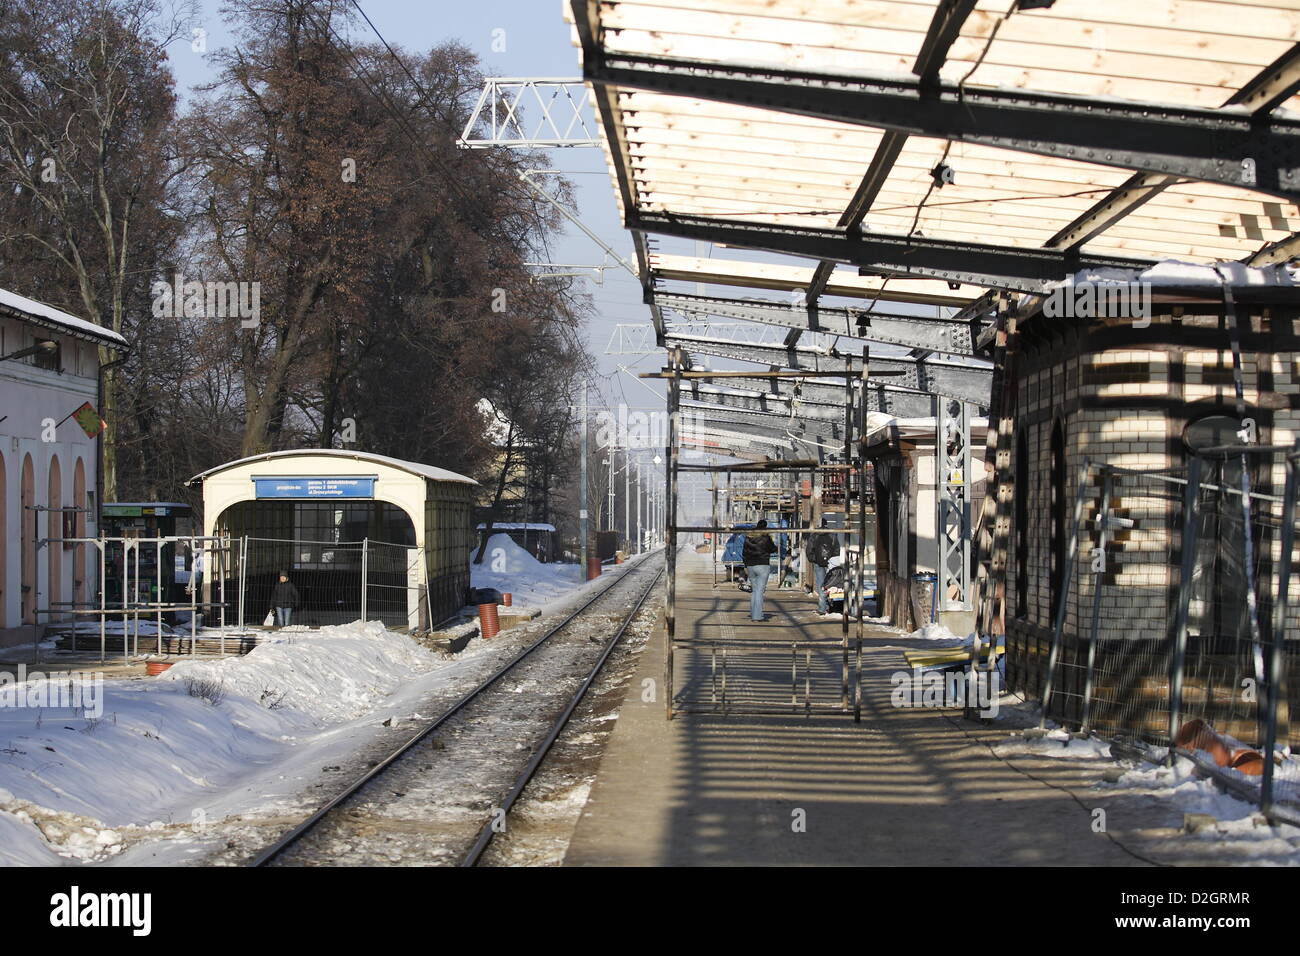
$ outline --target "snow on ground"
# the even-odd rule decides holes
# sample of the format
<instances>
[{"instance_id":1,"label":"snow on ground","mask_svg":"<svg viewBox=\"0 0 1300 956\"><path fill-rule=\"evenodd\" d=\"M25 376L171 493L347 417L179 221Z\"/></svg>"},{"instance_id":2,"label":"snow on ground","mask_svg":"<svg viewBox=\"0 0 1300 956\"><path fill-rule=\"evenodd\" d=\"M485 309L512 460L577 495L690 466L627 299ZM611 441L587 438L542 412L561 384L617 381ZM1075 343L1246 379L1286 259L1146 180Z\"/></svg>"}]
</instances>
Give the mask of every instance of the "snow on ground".
<instances>
[{"instance_id":1,"label":"snow on ground","mask_svg":"<svg viewBox=\"0 0 1300 956\"><path fill-rule=\"evenodd\" d=\"M906 635L907 639L943 641L956 646L960 646L966 644L966 639L956 635L945 626L936 622L931 622Z\"/></svg>"},{"instance_id":2,"label":"snow on ground","mask_svg":"<svg viewBox=\"0 0 1300 956\"><path fill-rule=\"evenodd\" d=\"M388 715L391 727L422 718L412 711L441 683L463 679L477 665L476 658L500 649L478 640L454 658L443 657L378 622L317 628L287 627L243 657L181 660L159 677L101 680L86 691L81 707L35 706L37 690L50 695L69 683L37 675L23 684L0 684L0 866L111 861L133 840L155 829L162 836L237 814L287 811L295 806L299 790L323 764L347 758L368 738L379 716ZM584 582L575 565L541 564L504 534L491 538L484 566L474 569L474 585L514 592L516 606L547 611L607 581ZM140 844L147 862L177 862L198 851L196 839L171 838L165 850Z\"/></svg>"},{"instance_id":3,"label":"snow on ground","mask_svg":"<svg viewBox=\"0 0 1300 956\"><path fill-rule=\"evenodd\" d=\"M471 566L471 583L473 587L494 588L504 593L512 593L513 607L525 610L546 609L584 583L585 576L577 564L541 563L506 534L494 534L487 542L483 563Z\"/></svg>"},{"instance_id":4,"label":"snow on ground","mask_svg":"<svg viewBox=\"0 0 1300 956\"><path fill-rule=\"evenodd\" d=\"M1282 861L1290 865L1300 865L1300 827L1283 824L1269 826L1263 822L1256 805L1222 791L1213 780L1197 775L1193 760L1179 756L1172 767L1143 765L1127 771L1113 786L1168 802L1184 813L1205 814L1214 818L1216 823L1195 832L1190 837L1206 841L1229 841L1240 856L1268 862Z\"/></svg>"},{"instance_id":5,"label":"snow on ground","mask_svg":"<svg viewBox=\"0 0 1300 956\"><path fill-rule=\"evenodd\" d=\"M354 622L347 625L323 627L317 630L295 627L280 629L275 640L261 645L249 655L213 660L182 660L162 675L162 679L182 682L209 681L224 686L226 693L307 716L320 723L333 723L357 717L373 709L405 679L436 667L439 657L403 634L385 629L381 622Z\"/></svg>"},{"instance_id":6,"label":"snow on ground","mask_svg":"<svg viewBox=\"0 0 1300 956\"><path fill-rule=\"evenodd\" d=\"M1121 775L1116 779L1098 784L1098 789L1159 801L1181 814L1208 814L1218 822L1186 836L1232 848L1231 862L1276 862L1280 860L1300 865L1300 827L1261 825L1258 806L1226 792L1214 780L1197 773L1195 762L1179 755L1172 767L1112 756L1109 741L1100 738L1076 739L1049 719L1045 724L1046 733L1040 737L1023 738L1018 731L993 746L998 757L1009 758L1026 755L1052 758L1106 761ZM995 720L1019 728L1037 726L1041 712L1038 702L1019 700L1007 695ZM1300 759L1284 750L1284 760L1276 773L1280 793L1300 791ZM1257 787L1260 779L1229 770L1220 770L1224 775L1250 787ZM1164 760L1168 748L1150 747L1150 760Z\"/></svg>"},{"instance_id":7,"label":"snow on ground","mask_svg":"<svg viewBox=\"0 0 1300 956\"><path fill-rule=\"evenodd\" d=\"M377 624L357 622L316 631L288 629L243 657L179 662L157 679L100 680L97 692L85 687L80 707L27 706L69 684L49 677L0 686L0 864L59 863L67 860L96 861L111 857L124 847L116 826L156 829L203 820L221 793L260 770L275 769L295 745L328 736L341 725L392 705L392 693L424 675L456 664Z\"/></svg>"},{"instance_id":8,"label":"snow on ground","mask_svg":"<svg viewBox=\"0 0 1300 956\"><path fill-rule=\"evenodd\" d=\"M1110 743L1096 738L1076 739L1060 728L1046 732L1044 736L1037 738L1025 738L1018 735L1010 737L994 747L995 754L1003 757L1025 754L1036 754L1065 759L1111 759Z\"/></svg>"}]
</instances>

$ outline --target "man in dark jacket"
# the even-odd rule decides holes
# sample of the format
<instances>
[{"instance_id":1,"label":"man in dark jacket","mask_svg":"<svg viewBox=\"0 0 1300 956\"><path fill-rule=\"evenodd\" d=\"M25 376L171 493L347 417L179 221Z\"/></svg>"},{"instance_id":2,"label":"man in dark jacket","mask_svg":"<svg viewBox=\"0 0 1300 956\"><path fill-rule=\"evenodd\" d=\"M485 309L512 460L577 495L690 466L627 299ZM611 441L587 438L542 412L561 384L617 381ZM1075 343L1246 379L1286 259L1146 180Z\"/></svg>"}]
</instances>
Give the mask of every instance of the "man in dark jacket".
<instances>
[{"instance_id":1,"label":"man in dark jacket","mask_svg":"<svg viewBox=\"0 0 1300 956\"><path fill-rule=\"evenodd\" d=\"M760 621L764 620L763 603L763 593L771 571L770 556L777 551L776 544L766 532L767 524L765 520L759 520L754 531L745 535L742 551L742 559L746 568L746 574L752 586L750 616L752 621Z\"/></svg>"},{"instance_id":2,"label":"man in dark jacket","mask_svg":"<svg viewBox=\"0 0 1300 956\"><path fill-rule=\"evenodd\" d=\"M294 585L289 581L287 572L281 571L279 575L279 580L273 589L272 598L272 603L275 610L277 627L285 627L289 625L292 611L299 601L299 595Z\"/></svg>"},{"instance_id":3,"label":"man in dark jacket","mask_svg":"<svg viewBox=\"0 0 1300 956\"><path fill-rule=\"evenodd\" d=\"M818 615L823 616L828 613L828 602L825 585L828 563L840 550L839 542L835 536L824 531L809 535L805 547L805 552L814 572L815 589L818 596ZM824 516L819 524L825 530L827 523Z\"/></svg>"}]
</instances>

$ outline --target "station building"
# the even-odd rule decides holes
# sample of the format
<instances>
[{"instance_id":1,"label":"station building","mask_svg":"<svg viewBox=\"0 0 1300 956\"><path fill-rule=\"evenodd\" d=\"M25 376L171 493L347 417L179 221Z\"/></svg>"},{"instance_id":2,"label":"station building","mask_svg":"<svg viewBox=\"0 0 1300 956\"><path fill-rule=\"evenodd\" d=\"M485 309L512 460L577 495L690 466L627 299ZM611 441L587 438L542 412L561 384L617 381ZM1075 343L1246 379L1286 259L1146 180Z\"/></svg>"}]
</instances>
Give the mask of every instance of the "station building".
<instances>
[{"instance_id":1,"label":"station building","mask_svg":"<svg viewBox=\"0 0 1300 956\"><path fill-rule=\"evenodd\" d=\"M1234 268L1229 279L1231 305L1226 305L1222 276L1211 268L1164 264L1132 278L1154 302L1146 315L1125 317L1045 316L1043 299L1020 317L1008 364L1009 412L1001 427L1009 437L1009 539L1006 544L1002 604L1007 636L1007 677L1012 689L1040 697L1060 601L1065 601L1053 711L1075 720L1086 674L1095 673L1096 721L1103 730L1137 694L1167 695L1167 659L1162 653L1178 604L1187 470L1194 449L1237 444L1244 420L1253 428L1252 445L1291 446L1300 438L1300 291L1286 267ZM1250 662L1230 659L1248 646L1240 457L1205 464L1188 623L1189 656L1204 662L1193 690L1212 706L1214 725L1249 738L1254 732L1253 704L1242 699L1240 675ZM1276 594L1282 561L1275 524L1286 472L1281 456L1252 458L1254 572L1260 594ZM1239 409L1227 315L1232 310L1240 334L1243 415ZM1300 579L1292 575L1289 634L1300 633ZM1108 528L1101 576L1091 573L1104 508ZM1068 591L1061 593L1062 572L1076 532L1078 555ZM1095 661L1087 667L1095 589L1100 586ZM1264 635L1273 632L1268 601L1259 607ZM1108 675L1123 659L1125 684L1110 686ZM1104 498L1102 465L1116 469ZM1165 729L1158 721L1139 730L1157 734Z\"/></svg>"},{"instance_id":2,"label":"station building","mask_svg":"<svg viewBox=\"0 0 1300 956\"><path fill-rule=\"evenodd\" d=\"M306 601L311 623L338 623L358 617L363 563L373 557L376 564L367 568L372 584L377 573L395 579L380 585L420 603L408 616L406 606L390 609L402 622L424 627L445 620L463 606L470 575L469 560L474 538L470 517L475 480L434 466L354 450L303 449L272 452L222 464L191 478L189 484L203 489L203 536L250 540L242 578L250 594L261 588L269 594L279 570L288 571ZM232 554L227 566L235 569L238 556ZM361 542L374 543L363 557ZM379 618L391 623L381 606Z\"/></svg>"},{"instance_id":3,"label":"station building","mask_svg":"<svg viewBox=\"0 0 1300 956\"><path fill-rule=\"evenodd\" d=\"M0 647L34 641L43 625L66 617L75 604L89 604L96 593L98 567L92 548L67 544L44 544L44 539L95 536L98 493L98 429L92 426L93 438L72 415L83 406L90 405L85 421L98 424L100 357L127 349L125 340L117 333L27 297L0 289L0 543Z\"/></svg>"}]
</instances>

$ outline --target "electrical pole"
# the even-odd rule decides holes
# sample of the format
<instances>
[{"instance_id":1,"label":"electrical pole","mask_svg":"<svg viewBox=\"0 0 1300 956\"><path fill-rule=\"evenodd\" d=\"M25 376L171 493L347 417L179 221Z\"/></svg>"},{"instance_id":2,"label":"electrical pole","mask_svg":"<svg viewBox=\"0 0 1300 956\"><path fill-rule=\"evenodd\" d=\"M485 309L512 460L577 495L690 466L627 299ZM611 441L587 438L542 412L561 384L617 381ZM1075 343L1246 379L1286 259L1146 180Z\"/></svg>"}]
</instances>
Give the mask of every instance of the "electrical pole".
<instances>
[{"instance_id":1,"label":"electrical pole","mask_svg":"<svg viewBox=\"0 0 1300 956\"><path fill-rule=\"evenodd\" d=\"M632 542L630 483L630 475L631 465L628 455L628 449L624 448L624 473L625 477L624 498L625 525L624 529L625 535L625 549L630 553L634 553Z\"/></svg>"},{"instance_id":2,"label":"electrical pole","mask_svg":"<svg viewBox=\"0 0 1300 956\"><path fill-rule=\"evenodd\" d=\"M608 448L608 500L606 522L606 530L613 531L615 527L614 511L615 507L615 488L614 484L615 470L615 446L612 442Z\"/></svg>"},{"instance_id":3,"label":"electrical pole","mask_svg":"<svg viewBox=\"0 0 1300 956\"><path fill-rule=\"evenodd\" d=\"M583 381L581 433L579 509L580 559L580 580L585 580L588 570L588 496L587 485L588 455L588 394L589 382Z\"/></svg>"}]
</instances>

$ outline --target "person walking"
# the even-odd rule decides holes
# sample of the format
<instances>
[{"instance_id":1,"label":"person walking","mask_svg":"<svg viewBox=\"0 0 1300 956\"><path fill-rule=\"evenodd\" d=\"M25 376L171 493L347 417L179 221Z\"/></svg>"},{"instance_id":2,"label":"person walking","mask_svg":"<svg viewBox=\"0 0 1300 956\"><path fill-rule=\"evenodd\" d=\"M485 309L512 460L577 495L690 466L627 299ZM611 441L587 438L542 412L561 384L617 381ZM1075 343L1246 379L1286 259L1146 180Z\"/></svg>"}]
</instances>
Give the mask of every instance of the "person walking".
<instances>
[{"instance_id":1,"label":"person walking","mask_svg":"<svg viewBox=\"0 0 1300 956\"><path fill-rule=\"evenodd\" d=\"M299 603L299 595L297 589L289 580L287 572L281 571L279 575L279 580L272 592L272 603L275 610L277 627L285 627L289 625L293 608Z\"/></svg>"},{"instance_id":2,"label":"person walking","mask_svg":"<svg viewBox=\"0 0 1300 956\"><path fill-rule=\"evenodd\" d=\"M827 591L825 584L829 562L840 550L839 543L835 536L822 530L809 536L805 546L805 553L813 568L815 588L818 598L818 616L824 616L829 612ZM828 526L824 515L820 522L820 528L824 529Z\"/></svg>"},{"instance_id":3,"label":"person walking","mask_svg":"<svg viewBox=\"0 0 1300 956\"><path fill-rule=\"evenodd\" d=\"M754 531L745 535L742 551L742 557L751 586L750 618L754 621L764 621L763 594L771 571L770 556L777 551L777 547L771 536L766 533L767 524L766 520L759 520Z\"/></svg>"}]
</instances>

